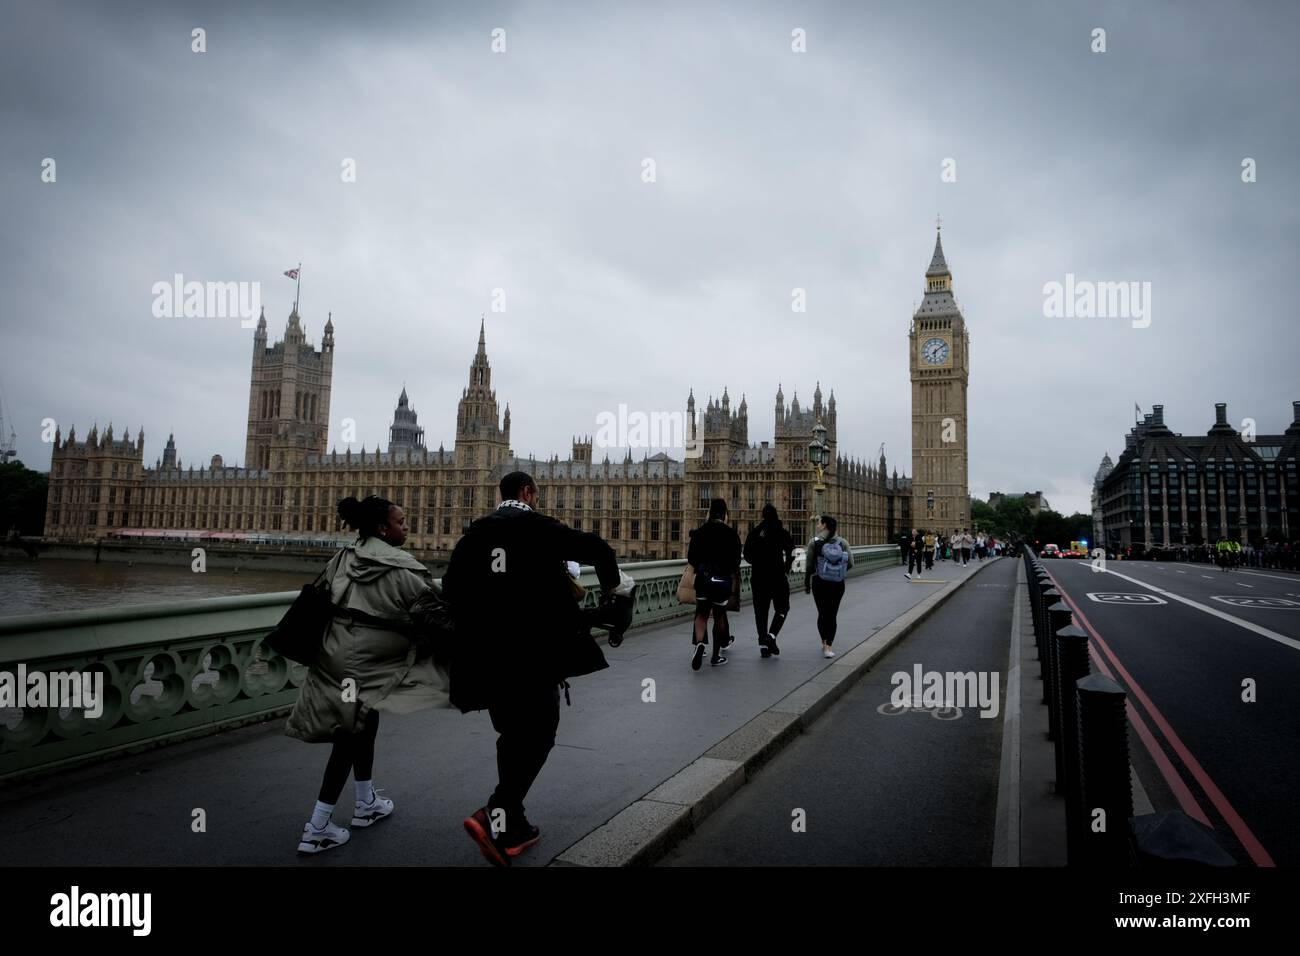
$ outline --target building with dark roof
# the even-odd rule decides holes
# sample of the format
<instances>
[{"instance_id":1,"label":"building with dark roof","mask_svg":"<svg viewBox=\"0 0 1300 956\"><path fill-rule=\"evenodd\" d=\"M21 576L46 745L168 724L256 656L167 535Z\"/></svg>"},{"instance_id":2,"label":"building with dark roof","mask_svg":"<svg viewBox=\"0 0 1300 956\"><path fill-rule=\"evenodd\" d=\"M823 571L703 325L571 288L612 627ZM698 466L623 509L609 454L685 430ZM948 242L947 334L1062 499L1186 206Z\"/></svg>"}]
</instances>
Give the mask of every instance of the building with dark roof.
<instances>
[{"instance_id":1,"label":"building with dark roof","mask_svg":"<svg viewBox=\"0 0 1300 956\"><path fill-rule=\"evenodd\" d=\"M1244 434L1229 424L1226 403L1215 404L1215 422L1204 436L1186 436L1173 432L1164 422L1164 406L1156 405L1126 435L1125 448L1098 488L1105 544L1111 548L1148 548L1209 544L1225 538L1259 546L1265 541L1294 541L1300 538L1300 490L1297 486L1297 463L1300 459L1300 401L1293 402L1293 420L1282 434L1252 434L1253 422Z\"/></svg>"}]
</instances>

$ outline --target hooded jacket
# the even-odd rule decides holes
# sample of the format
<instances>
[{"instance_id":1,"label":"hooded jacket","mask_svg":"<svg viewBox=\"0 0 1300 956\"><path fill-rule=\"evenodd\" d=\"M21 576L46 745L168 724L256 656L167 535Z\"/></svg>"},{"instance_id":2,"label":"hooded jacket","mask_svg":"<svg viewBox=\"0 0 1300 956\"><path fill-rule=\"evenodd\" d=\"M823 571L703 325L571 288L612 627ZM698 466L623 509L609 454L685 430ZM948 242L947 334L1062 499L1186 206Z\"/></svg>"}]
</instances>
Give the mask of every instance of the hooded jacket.
<instances>
[{"instance_id":1,"label":"hooded jacket","mask_svg":"<svg viewBox=\"0 0 1300 956\"><path fill-rule=\"evenodd\" d=\"M340 733L357 733L371 709L399 714L450 706L447 668L433 660L432 644L417 640L417 628L411 612L418 607L438 603L430 572L408 553L374 536L340 550L327 565L323 575L333 603L341 609L327 627L318 658L309 669L285 728L288 735L309 742L328 742ZM348 617L349 609L367 615L365 623Z\"/></svg>"},{"instance_id":2,"label":"hooded jacket","mask_svg":"<svg viewBox=\"0 0 1300 956\"><path fill-rule=\"evenodd\" d=\"M691 531L687 554L687 562L693 566L698 574L706 573L719 577L729 577L736 574L740 569L742 547L737 531L723 519L713 519Z\"/></svg>"},{"instance_id":3,"label":"hooded jacket","mask_svg":"<svg viewBox=\"0 0 1300 956\"><path fill-rule=\"evenodd\" d=\"M743 557L752 566L751 583L761 587L785 580L792 564L794 546L792 537L780 520L770 521L765 519L753 528L747 536L743 550Z\"/></svg>"}]
</instances>

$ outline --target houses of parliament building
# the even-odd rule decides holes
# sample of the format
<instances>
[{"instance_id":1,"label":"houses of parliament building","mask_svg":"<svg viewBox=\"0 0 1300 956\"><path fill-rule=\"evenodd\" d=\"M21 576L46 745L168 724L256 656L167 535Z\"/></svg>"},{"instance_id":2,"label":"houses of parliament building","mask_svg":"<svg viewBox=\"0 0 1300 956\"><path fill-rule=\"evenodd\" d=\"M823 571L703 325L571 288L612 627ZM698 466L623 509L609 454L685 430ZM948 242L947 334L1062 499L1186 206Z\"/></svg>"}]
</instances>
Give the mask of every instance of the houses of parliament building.
<instances>
[{"instance_id":1,"label":"houses of parliament building","mask_svg":"<svg viewBox=\"0 0 1300 956\"><path fill-rule=\"evenodd\" d=\"M336 502L348 495L378 494L403 506L409 522L409 548L431 561L446 557L469 523L497 506L499 478L510 471L525 470L539 481L541 509L578 529L597 532L627 561L683 558L689 532L705 519L710 498L725 498L741 536L760 520L760 509L770 501L799 540L807 537L814 516L816 479L807 454L818 422L824 427L829 450L823 509L838 518L839 530L853 545L892 542L913 524L913 511L954 520L969 510L965 490L965 334L951 297L946 265L938 241L927 279L927 295L909 331L913 384L913 457L936 482L933 490L914 489L912 479L889 472L883 451L874 463L844 455L837 446L837 400L815 389L811 407L801 407L796 394L788 406L779 385L773 402L773 440L751 443L748 402L733 407L727 391L697 411L693 391L685 408L692 444L701 454L677 460L664 453L597 462L590 439L575 441L567 458L521 458L512 450L510 408L499 409L482 326L457 411L453 447L429 449L404 387L398 400L386 451L335 452L326 449L335 343L332 319L326 324L319 349L307 341L295 304L282 339L270 345L264 313L254 332L244 465L231 468L216 454L205 467L181 466L173 437L152 467L144 465L144 436L91 430L85 439L55 434L44 534L51 539L84 540L118 536L166 537L171 531L200 532L213 541L268 536L286 542L340 538ZM940 444L937 432L959 415L960 445Z\"/></svg>"}]
</instances>

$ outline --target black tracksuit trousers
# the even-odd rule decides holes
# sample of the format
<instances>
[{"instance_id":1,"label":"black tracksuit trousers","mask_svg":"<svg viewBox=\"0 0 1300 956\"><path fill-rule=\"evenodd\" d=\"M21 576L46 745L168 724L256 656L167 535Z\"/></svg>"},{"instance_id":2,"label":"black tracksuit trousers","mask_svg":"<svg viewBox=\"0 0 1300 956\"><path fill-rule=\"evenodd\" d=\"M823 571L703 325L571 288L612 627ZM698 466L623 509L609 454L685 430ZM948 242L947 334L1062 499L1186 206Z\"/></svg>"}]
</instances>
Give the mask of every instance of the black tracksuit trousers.
<instances>
[{"instance_id":1,"label":"black tracksuit trousers","mask_svg":"<svg viewBox=\"0 0 1300 956\"><path fill-rule=\"evenodd\" d=\"M558 686L542 684L510 692L489 708L492 725L498 733L497 748L498 784L487 804L488 810L503 809L506 815L506 832L515 833L525 820L523 801L553 748L559 720L559 691Z\"/></svg>"}]
</instances>

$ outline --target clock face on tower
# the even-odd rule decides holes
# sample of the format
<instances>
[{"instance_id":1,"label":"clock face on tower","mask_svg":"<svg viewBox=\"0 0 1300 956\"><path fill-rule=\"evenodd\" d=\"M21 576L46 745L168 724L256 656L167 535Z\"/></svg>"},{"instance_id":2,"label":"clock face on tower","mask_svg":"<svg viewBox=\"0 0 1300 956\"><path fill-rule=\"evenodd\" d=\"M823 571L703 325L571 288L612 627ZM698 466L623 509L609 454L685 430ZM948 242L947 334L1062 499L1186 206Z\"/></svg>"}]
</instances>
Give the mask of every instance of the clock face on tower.
<instances>
[{"instance_id":1,"label":"clock face on tower","mask_svg":"<svg viewBox=\"0 0 1300 956\"><path fill-rule=\"evenodd\" d=\"M950 352L949 342L942 338L935 337L924 342L921 348L921 355L925 362L932 365L941 365L947 362Z\"/></svg>"}]
</instances>

